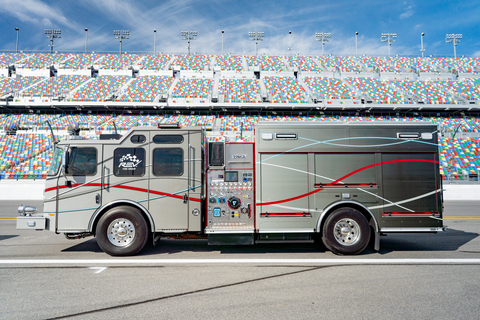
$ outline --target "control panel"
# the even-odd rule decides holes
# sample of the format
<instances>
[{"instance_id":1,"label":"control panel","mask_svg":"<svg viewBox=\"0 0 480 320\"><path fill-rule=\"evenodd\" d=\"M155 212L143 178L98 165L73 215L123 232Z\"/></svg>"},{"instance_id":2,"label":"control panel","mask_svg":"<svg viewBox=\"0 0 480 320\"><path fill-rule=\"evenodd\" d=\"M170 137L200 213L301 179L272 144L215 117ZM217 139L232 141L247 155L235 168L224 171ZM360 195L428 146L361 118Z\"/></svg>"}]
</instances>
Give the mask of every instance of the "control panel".
<instances>
[{"instance_id":1,"label":"control panel","mask_svg":"<svg viewBox=\"0 0 480 320\"><path fill-rule=\"evenodd\" d=\"M233 170L229 171L221 170L211 170L208 172L207 209L208 222L206 227L216 229L253 229L254 206L253 179L253 170Z\"/></svg>"},{"instance_id":2,"label":"control panel","mask_svg":"<svg viewBox=\"0 0 480 320\"><path fill-rule=\"evenodd\" d=\"M223 162L223 166L214 165L210 162L207 174L207 233L212 232L243 230L254 230L254 199L253 144L248 144L226 143L224 150L220 146L216 146L216 155L215 164ZM218 160L223 157L225 161Z\"/></svg>"}]
</instances>

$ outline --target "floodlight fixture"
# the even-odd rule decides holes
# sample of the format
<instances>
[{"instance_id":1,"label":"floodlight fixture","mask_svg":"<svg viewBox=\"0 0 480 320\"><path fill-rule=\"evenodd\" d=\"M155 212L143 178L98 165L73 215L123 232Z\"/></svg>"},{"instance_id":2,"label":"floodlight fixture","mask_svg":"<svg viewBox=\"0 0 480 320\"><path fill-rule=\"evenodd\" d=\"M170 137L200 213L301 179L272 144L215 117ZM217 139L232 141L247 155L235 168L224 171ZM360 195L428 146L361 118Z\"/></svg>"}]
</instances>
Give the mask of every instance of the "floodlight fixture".
<instances>
[{"instance_id":1,"label":"floodlight fixture","mask_svg":"<svg viewBox=\"0 0 480 320\"><path fill-rule=\"evenodd\" d=\"M359 33L360 32L355 32L355 54L357 55L358 54L357 49L357 37Z\"/></svg>"},{"instance_id":2,"label":"floodlight fixture","mask_svg":"<svg viewBox=\"0 0 480 320\"><path fill-rule=\"evenodd\" d=\"M263 41L264 36L264 32L250 32L248 33L249 37L250 42L251 41L255 41L255 55L257 55L258 50L258 41Z\"/></svg>"},{"instance_id":3,"label":"floodlight fixture","mask_svg":"<svg viewBox=\"0 0 480 320\"><path fill-rule=\"evenodd\" d=\"M463 35L461 34L446 34L446 43L453 43L454 51L454 57L456 60L456 50L457 42L458 44L463 37Z\"/></svg>"},{"instance_id":4,"label":"floodlight fixture","mask_svg":"<svg viewBox=\"0 0 480 320\"><path fill-rule=\"evenodd\" d=\"M153 30L154 34L154 55L156 55L156 34L157 30L155 29Z\"/></svg>"},{"instance_id":5,"label":"floodlight fixture","mask_svg":"<svg viewBox=\"0 0 480 320\"><path fill-rule=\"evenodd\" d=\"M88 28L85 28L86 35L85 46L85 55L87 52L88 37Z\"/></svg>"},{"instance_id":6,"label":"floodlight fixture","mask_svg":"<svg viewBox=\"0 0 480 320\"><path fill-rule=\"evenodd\" d=\"M331 36L331 33L326 33L322 32L318 33L319 32L315 33L315 37L316 41L321 41L322 43L322 57L324 54L324 46L327 41L328 43Z\"/></svg>"},{"instance_id":7,"label":"floodlight fixture","mask_svg":"<svg viewBox=\"0 0 480 320\"><path fill-rule=\"evenodd\" d=\"M20 28L16 27L15 28L17 34L16 43L16 53L18 53L18 49L19 37L19 29Z\"/></svg>"},{"instance_id":8,"label":"floodlight fixture","mask_svg":"<svg viewBox=\"0 0 480 320\"><path fill-rule=\"evenodd\" d=\"M422 32L421 35L421 50L420 50L422 55L422 59L424 57L424 53L425 51L423 43L423 38L425 34L425 33Z\"/></svg>"},{"instance_id":9,"label":"floodlight fixture","mask_svg":"<svg viewBox=\"0 0 480 320\"><path fill-rule=\"evenodd\" d=\"M289 52L289 55L291 55L291 50L292 50L291 46L290 37L292 33L292 31L289 31L289 44L288 48Z\"/></svg>"},{"instance_id":10,"label":"floodlight fixture","mask_svg":"<svg viewBox=\"0 0 480 320\"><path fill-rule=\"evenodd\" d=\"M196 40L197 36L197 31L181 31L182 40L184 40L188 41L188 55L190 55L190 43L192 40Z\"/></svg>"},{"instance_id":11,"label":"floodlight fixture","mask_svg":"<svg viewBox=\"0 0 480 320\"><path fill-rule=\"evenodd\" d=\"M221 30L222 36L222 57L224 54L224 30Z\"/></svg>"},{"instance_id":12,"label":"floodlight fixture","mask_svg":"<svg viewBox=\"0 0 480 320\"><path fill-rule=\"evenodd\" d=\"M397 34L395 33L382 33L381 36L381 41L383 42L387 42L388 44L388 54L390 58L390 47L392 43L396 40L397 36Z\"/></svg>"},{"instance_id":13,"label":"floodlight fixture","mask_svg":"<svg viewBox=\"0 0 480 320\"><path fill-rule=\"evenodd\" d=\"M113 30L113 34L115 37L115 39L119 39L120 45L120 56L122 53L122 41L125 39L129 39L129 30Z\"/></svg>"},{"instance_id":14,"label":"floodlight fixture","mask_svg":"<svg viewBox=\"0 0 480 320\"><path fill-rule=\"evenodd\" d=\"M61 29L45 29L45 33L46 37L50 39L50 45L49 45L51 49L51 53L53 53L53 39L56 38L61 38Z\"/></svg>"}]
</instances>

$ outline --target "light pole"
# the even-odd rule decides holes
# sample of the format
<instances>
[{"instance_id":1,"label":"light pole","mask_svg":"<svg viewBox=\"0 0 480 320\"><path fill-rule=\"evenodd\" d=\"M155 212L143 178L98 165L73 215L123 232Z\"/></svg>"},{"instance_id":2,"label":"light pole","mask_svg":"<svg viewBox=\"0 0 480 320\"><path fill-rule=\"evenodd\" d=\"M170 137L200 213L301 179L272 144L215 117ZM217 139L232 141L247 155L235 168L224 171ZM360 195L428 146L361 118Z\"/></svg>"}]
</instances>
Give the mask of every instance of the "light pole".
<instances>
[{"instance_id":1,"label":"light pole","mask_svg":"<svg viewBox=\"0 0 480 320\"><path fill-rule=\"evenodd\" d=\"M224 30L221 31L222 35L222 57L224 54Z\"/></svg>"},{"instance_id":2,"label":"light pole","mask_svg":"<svg viewBox=\"0 0 480 320\"><path fill-rule=\"evenodd\" d=\"M156 55L156 29L152 30L154 31L154 55Z\"/></svg>"},{"instance_id":3,"label":"light pole","mask_svg":"<svg viewBox=\"0 0 480 320\"><path fill-rule=\"evenodd\" d=\"M292 33L293 32L289 31L289 39L288 37L289 41L289 45L288 48L290 57L291 55L291 50L292 50L291 46L290 37Z\"/></svg>"},{"instance_id":4,"label":"light pole","mask_svg":"<svg viewBox=\"0 0 480 320\"><path fill-rule=\"evenodd\" d=\"M61 30L59 29L45 29L45 31L46 37L50 39L51 54L52 52L53 54L53 39L56 38L61 38Z\"/></svg>"},{"instance_id":5,"label":"light pole","mask_svg":"<svg viewBox=\"0 0 480 320\"><path fill-rule=\"evenodd\" d=\"M249 32L249 40L251 41L255 41L255 55L257 55L257 51L258 41L263 41L264 36L264 32Z\"/></svg>"},{"instance_id":6,"label":"light pole","mask_svg":"<svg viewBox=\"0 0 480 320\"><path fill-rule=\"evenodd\" d=\"M183 31L181 32L182 40L187 40L188 42L188 55L190 55L190 44L191 40L196 40L197 35L197 31Z\"/></svg>"},{"instance_id":7,"label":"light pole","mask_svg":"<svg viewBox=\"0 0 480 320\"><path fill-rule=\"evenodd\" d=\"M381 36L381 41L383 42L387 42L388 44L388 54L390 58L390 47L392 43L396 40L397 36L397 34L393 33L382 33Z\"/></svg>"},{"instance_id":8,"label":"light pole","mask_svg":"<svg viewBox=\"0 0 480 320\"><path fill-rule=\"evenodd\" d=\"M463 37L463 35L461 34L446 34L446 43L453 43L454 51L454 57L456 60L456 50L457 42L458 44Z\"/></svg>"},{"instance_id":9,"label":"light pole","mask_svg":"<svg viewBox=\"0 0 480 320\"><path fill-rule=\"evenodd\" d=\"M322 43L322 57L324 54L324 44L330 40L327 40L331 37L331 33L325 33L321 32L323 33L315 33L316 41L321 41Z\"/></svg>"},{"instance_id":10,"label":"light pole","mask_svg":"<svg viewBox=\"0 0 480 320\"><path fill-rule=\"evenodd\" d=\"M357 49L357 37L359 33L357 32L355 32L355 54L357 55L358 54Z\"/></svg>"},{"instance_id":11,"label":"light pole","mask_svg":"<svg viewBox=\"0 0 480 320\"><path fill-rule=\"evenodd\" d=\"M16 27L15 28L17 34L16 45L16 53L18 53L18 49L19 37L19 29L20 28Z\"/></svg>"},{"instance_id":12,"label":"light pole","mask_svg":"<svg viewBox=\"0 0 480 320\"><path fill-rule=\"evenodd\" d=\"M423 38L425 34L426 33L421 33L421 50L420 50L422 54L422 58L424 58L424 54L425 50L423 44Z\"/></svg>"},{"instance_id":13,"label":"light pole","mask_svg":"<svg viewBox=\"0 0 480 320\"><path fill-rule=\"evenodd\" d=\"M88 28L85 28L86 35L85 46L85 55L87 52L88 37Z\"/></svg>"},{"instance_id":14,"label":"light pole","mask_svg":"<svg viewBox=\"0 0 480 320\"><path fill-rule=\"evenodd\" d=\"M122 40L125 39L129 39L129 30L115 30L114 29L113 34L115 37L115 39L119 39L120 45L120 56L122 53Z\"/></svg>"}]
</instances>

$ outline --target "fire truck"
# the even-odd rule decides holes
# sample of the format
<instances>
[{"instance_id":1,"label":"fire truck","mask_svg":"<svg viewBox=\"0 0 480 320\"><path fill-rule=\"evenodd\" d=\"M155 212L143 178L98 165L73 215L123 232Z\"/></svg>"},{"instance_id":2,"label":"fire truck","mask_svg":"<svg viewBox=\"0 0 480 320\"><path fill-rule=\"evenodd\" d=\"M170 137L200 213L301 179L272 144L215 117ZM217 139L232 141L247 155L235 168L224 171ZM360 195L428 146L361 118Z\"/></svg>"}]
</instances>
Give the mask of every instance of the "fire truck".
<instances>
[{"instance_id":1,"label":"fire truck","mask_svg":"<svg viewBox=\"0 0 480 320\"><path fill-rule=\"evenodd\" d=\"M378 251L380 247L380 236L390 233L435 233L445 230L442 217L443 205L438 147L437 126L429 123L388 122L384 123L348 122L258 122L251 131L217 132L211 128L166 125L134 127L124 134L101 135L99 140L70 139L58 142L45 185L43 214L36 214L36 208L21 205L16 229L50 230L72 239L95 235L99 247L110 255L119 256L134 255L143 249L149 240L155 243L163 237L177 236L207 238L210 245L250 245L261 243L323 242L326 248L340 255L360 254L370 243Z\"/></svg>"}]
</instances>

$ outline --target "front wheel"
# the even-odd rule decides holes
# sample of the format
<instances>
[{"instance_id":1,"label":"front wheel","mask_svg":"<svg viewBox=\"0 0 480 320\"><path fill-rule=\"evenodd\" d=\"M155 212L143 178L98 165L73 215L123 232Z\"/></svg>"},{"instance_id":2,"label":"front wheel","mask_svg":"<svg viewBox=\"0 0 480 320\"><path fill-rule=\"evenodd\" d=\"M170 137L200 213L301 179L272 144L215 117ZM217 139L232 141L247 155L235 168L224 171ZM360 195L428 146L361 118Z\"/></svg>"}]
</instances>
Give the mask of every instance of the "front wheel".
<instances>
[{"instance_id":1,"label":"front wheel","mask_svg":"<svg viewBox=\"0 0 480 320\"><path fill-rule=\"evenodd\" d=\"M360 212L352 208L341 208L336 210L330 215L328 216L323 229L323 242L327 248L336 254L345 255L352 255L361 253L369 243L371 231L367 219Z\"/></svg>"},{"instance_id":2,"label":"front wheel","mask_svg":"<svg viewBox=\"0 0 480 320\"><path fill-rule=\"evenodd\" d=\"M96 234L97 242L101 249L108 254L114 256L125 256L134 255L144 248L148 238L148 227L145 220L139 211L135 208L127 206L119 206L109 210L101 217L96 229Z\"/></svg>"}]
</instances>

